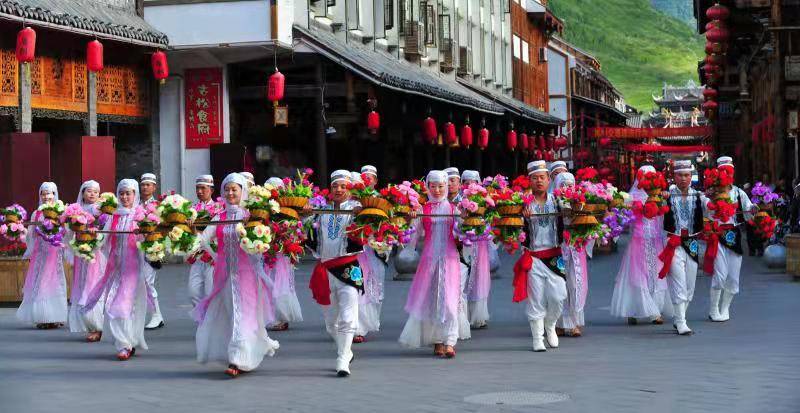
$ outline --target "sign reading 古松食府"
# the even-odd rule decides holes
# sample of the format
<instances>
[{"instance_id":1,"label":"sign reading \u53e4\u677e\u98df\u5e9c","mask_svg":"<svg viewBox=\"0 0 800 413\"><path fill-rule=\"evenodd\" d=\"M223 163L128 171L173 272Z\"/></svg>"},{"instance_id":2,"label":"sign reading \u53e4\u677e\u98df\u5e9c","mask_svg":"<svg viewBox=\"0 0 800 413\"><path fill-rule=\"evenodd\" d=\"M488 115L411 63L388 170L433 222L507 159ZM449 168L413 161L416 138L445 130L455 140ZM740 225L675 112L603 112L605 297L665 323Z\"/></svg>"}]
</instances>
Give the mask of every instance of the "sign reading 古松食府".
<instances>
[{"instance_id":1,"label":"sign reading \u53e4\u677e\u98df\u5e9c","mask_svg":"<svg viewBox=\"0 0 800 413\"><path fill-rule=\"evenodd\" d=\"M200 69L186 69L185 74L185 115L186 149L202 149L209 148L211 144L222 143L224 134L222 118L223 114L222 101L222 68L204 68Z\"/></svg>"}]
</instances>

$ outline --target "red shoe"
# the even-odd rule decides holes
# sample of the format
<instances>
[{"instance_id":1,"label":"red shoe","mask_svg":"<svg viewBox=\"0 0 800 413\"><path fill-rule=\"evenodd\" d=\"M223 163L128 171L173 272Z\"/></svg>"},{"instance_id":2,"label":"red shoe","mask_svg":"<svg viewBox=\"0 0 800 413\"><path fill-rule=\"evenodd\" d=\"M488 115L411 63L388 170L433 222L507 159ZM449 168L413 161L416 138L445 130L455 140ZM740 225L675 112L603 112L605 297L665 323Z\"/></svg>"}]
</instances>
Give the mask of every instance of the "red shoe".
<instances>
[{"instance_id":1,"label":"red shoe","mask_svg":"<svg viewBox=\"0 0 800 413\"><path fill-rule=\"evenodd\" d=\"M355 335L352 342L356 344L363 343L366 341L365 336L364 336L357 335L356 337Z\"/></svg>"},{"instance_id":2,"label":"red shoe","mask_svg":"<svg viewBox=\"0 0 800 413\"><path fill-rule=\"evenodd\" d=\"M86 340L88 342L97 342L101 340L102 336L102 332L92 332L87 335Z\"/></svg>"},{"instance_id":3,"label":"red shoe","mask_svg":"<svg viewBox=\"0 0 800 413\"><path fill-rule=\"evenodd\" d=\"M456 354L456 351L454 347L452 346L445 346L445 351L444 356L447 358L454 358Z\"/></svg>"},{"instance_id":4,"label":"red shoe","mask_svg":"<svg viewBox=\"0 0 800 413\"><path fill-rule=\"evenodd\" d=\"M231 364L228 367L225 371L225 374L232 378L234 378L238 377L241 372L238 368L237 366Z\"/></svg>"},{"instance_id":5,"label":"red shoe","mask_svg":"<svg viewBox=\"0 0 800 413\"><path fill-rule=\"evenodd\" d=\"M286 323L275 324L277 325L272 326L267 329L269 331L284 331L288 330L289 326L289 323L284 322Z\"/></svg>"},{"instance_id":6,"label":"red shoe","mask_svg":"<svg viewBox=\"0 0 800 413\"><path fill-rule=\"evenodd\" d=\"M126 361L130 359L133 354L133 350L123 349L117 353L117 357L119 361Z\"/></svg>"},{"instance_id":7,"label":"red shoe","mask_svg":"<svg viewBox=\"0 0 800 413\"><path fill-rule=\"evenodd\" d=\"M444 345L440 343L438 343L434 345L434 355L439 357L444 356L445 352L444 347Z\"/></svg>"}]
</instances>

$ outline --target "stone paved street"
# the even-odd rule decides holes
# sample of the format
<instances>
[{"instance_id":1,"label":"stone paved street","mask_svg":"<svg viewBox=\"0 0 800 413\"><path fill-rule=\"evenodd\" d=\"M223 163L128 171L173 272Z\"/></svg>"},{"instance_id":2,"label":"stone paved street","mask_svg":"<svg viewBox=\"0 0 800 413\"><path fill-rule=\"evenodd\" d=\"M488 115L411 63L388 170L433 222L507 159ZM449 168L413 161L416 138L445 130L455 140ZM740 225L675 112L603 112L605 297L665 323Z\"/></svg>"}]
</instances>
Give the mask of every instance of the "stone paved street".
<instances>
[{"instance_id":1,"label":"stone paved street","mask_svg":"<svg viewBox=\"0 0 800 413\"><path fill-rule=\"evenodd\" d=\"M334 373L335 346L324 333L320 311L312 302L307 287L310 265L298 269L298 289L306 321L287 332L273 333L282 346L275 358L267 358L258 370L232 381L224 375L222 366L198 364L194 358L194 324L188 316L186 285L188 266L169 266L160 272L159 291L167 322L166 328L146 334L150 348L126 363L116 361L111 343L88 344L65 330L39 331L17 323L13 308L0 308L0 412L168 411L173 413L214 411L439 412L462 411L495 412L551 411L556 412L796 412L800 411L800 322L800 285L785 274L767 270L759 259L745 258L742 291L732 306L732 321L721 324L706 322L710 278L701 276L689 314L689 324L697 333L690 337L676 336L669 324L629 326L610 317L607 310L621 253L596 257L591 263L591 284L585 337L561 339L561 348L543 353L530 352L530 332L521 307L511 303L511 259L505 256L500 278L493 281L490 329L473 332L473 339L459 344L456 360L433 359L428 349L410 352L396 343L406 317L402 309L409 282L388 281L382 331L357 347L352 377L338 380ZM487 393L509 392L493 398ZM535 406L511 403L543 403Z\"/></svg>"}]
</instances>

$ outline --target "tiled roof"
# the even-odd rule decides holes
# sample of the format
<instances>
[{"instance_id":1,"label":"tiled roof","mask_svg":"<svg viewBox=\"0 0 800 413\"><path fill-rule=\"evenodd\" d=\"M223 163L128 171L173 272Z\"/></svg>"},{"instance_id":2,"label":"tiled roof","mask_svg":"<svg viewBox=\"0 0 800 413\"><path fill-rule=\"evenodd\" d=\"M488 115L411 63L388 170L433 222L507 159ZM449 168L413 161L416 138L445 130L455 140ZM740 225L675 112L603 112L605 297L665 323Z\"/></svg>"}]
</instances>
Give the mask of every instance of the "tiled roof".
<instances>
[{"instance_id":1,"label":"tiled roof","mask_svg":"<svg viewBox=\"0 0 800 413\"><path fill-rule=\"evenodd\" d=\"M156 30L137 15L131 11L90 0L0 0L0 16L29 21L34 25L39 22L94 32L124 39L128 39L151 44L155 46L166 46L168 42L167 36Z\"/></svg>"}]
</instances>

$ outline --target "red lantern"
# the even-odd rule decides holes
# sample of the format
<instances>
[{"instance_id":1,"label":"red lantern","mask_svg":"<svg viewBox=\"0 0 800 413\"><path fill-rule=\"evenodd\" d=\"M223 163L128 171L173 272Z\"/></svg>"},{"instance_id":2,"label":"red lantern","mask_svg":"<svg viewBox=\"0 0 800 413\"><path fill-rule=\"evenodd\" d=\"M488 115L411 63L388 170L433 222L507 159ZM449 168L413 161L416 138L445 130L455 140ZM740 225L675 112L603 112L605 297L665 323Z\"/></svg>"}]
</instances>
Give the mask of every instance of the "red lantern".
<instances>
[{"instance_id":1,"label":"red lantern","mask_svg":"<svg viewBox=\"0 0 800 413\"><path fill-rule=\"evenodd\" d=\"M462 128L461 135L461 143L465 148L469 148L473 143L473 135L472 130L469 124L465 124Z\"/></svg>"},{"instance_id":2,"label":"red lantern","mask_svg":"<svg viewBox=\"0 0 800 413\"><path fill-rule=\"evenodd\" d=\"M535 150L533 154L535 160L541 160L544 158L542 150L538 149L536 150Z\"/></svg>"},{"instance_id":3,"label":"red lantern","mask_svg":"<svg viewBox=\"0 0 800 413\"><path fill-rule=\"evenodd\" d=\"M489 136L490 134L488 129L484 127L479 132L478 142L477 144L479 148L479 149L484 150L488 145L489 140Z\"/></svg>"},{"instance_id":4,"label":"red lantern","mask_svg":"<svg viewBox=\"0 0 800 413\"><path fill-rule=\"evenodd\" d=\"M456 131L455 125L451 122L447 122L444 126L445 143L448 145L456 145L458 142L458 137Z\"/></svg>"},{"instance_id":5,"label":"red lantern","mask_svg":"<svg viewBox=\"0 0 800 413\"><path fill-rule=\"evenodd\" d=\"M722 43L727 41L729 37L729 31L724 28L718 27L706 32L706 37L707 41L714 42Z\"/></svg>"},{"instance_id":6,"label":"red lantern","mask_svg":"<svg viewBox=\"0 0 800 413\"><path fill-rule=\"evenodd\" d=\"M533 151L536 147L536 136L534 135L528 135L528 149L529 151Z\"/></svg>"},{"instance_id":7,"label":"red lantern","mask_svg":"<svg viewBox=\"0 0 800 413\"><path fill-rule=\"evenodd\" d=\"M617 160L615 155L606 155L604 159L604 161L610 164L612 164L616 162L616 160Z\"/></svg>"},{"instance_id":8,"label":"red lantern","mask_svg":"<svg viewBox=\"0 0 800 413\"><path fill-rule=\"evenodd\" d=\"M585 149L581 149L574 154L575 159L581 161L585 161L589 159L591 155L590 155L589 151Z\"/></svg>"},{"instance_id":9,"label":"red lantern","mask_svg":"<svg viewBox=\"0 0 800 413\"><path fill-rule=\"evenodd\" d=\"M537 139L538 143L538 148L542 150L547 150L547 146L545 140L544 135L539 135Z\"/></svg>"},{"instance_id":10,"label":"red lantern","mask_svg":"<svg viewBox=\"0 0 800 413\"><path fill-rule=\"evenodd\" d=\"M718 97L718 91L715 89L711 88L707 88L703 90L703 94L705 101L714 100Z\"/></svg>"},{"instance_id":11,"label":"red lantern","mask_svg":"<svg viewBox=\"0 0 800 413\"><path fill-rule=\"evenodd\" d=\"M719 70L719 66L718 66L711 64L704 64L702 68L706 73L715 72L716 72Z\"/></svg>"},{"instance_id":12,"label":"red lantern","mask_svg":"<svg viewBox=\"0 0 800 413\"><path fill-rule=\"evenodd\" d=\"M523 151L527 151L529 148L528 136L524 133L520 133L518 141L518 145L519 149Z\"/></svg>"},{"instance_id":13,"label":"red lantern","mask_svg":"<svg viewBox=\"0 0 800 413\"><path fill-rule=\"evenodd\" d=\"M102 71L104 67L103 54L103 45L97 40L91 40L87 45L86 59L87 69L91 72L98 72Z\"/></svg>"},{"instance_id":14,"label":"red lantern","mask_svg":"<svg viewBox=\"0 0 800 413\"><path fill-rule=\"evenodd\" d=\"M611 143L611 139L608 137L601 137L598 142L599 146L604 147L608 147Z\"/></svg>"},{"instance_id":15,"label":"red lantern","mask_svg":"<svg viewBox=\"0 0 800 413\"><path fill-rule=\"evenodd\" d=\"M154 76L160 83L164 83L165 79L169 76L169 71L166 54L161 51L157 51L152 54L151 60L151 64Z\"/></svg>"},{"instance_id":16,"label":"red lantern","mask_svg":"<svg viewBox=\"0 0 800 413\"><path fill-rule=\"evenodd\" d=\"M435 120L429 116L423 122L423 137L427 142L432 144L435 143L438 136L437 128Z\"/></svg>"},{"instance_id":17,"label":"red lantern","mask_svg":"<svg viewBox=\"0 0 800 413\"><path fill-rule=\"evenodd\" d=\"M285 76L281 72L276 70L269 78L268 83L268 87L267 94L268 100L272 101L275 106L277 106L278 102L284 98L285 84Z\"/></svg>"},{"instance_id":18,"label":"red lantern","mask_svg":"<svg viewBox=\"0 0 800 413\"><path fill-rule=\"evenodd\" d=\"M565 148L568 144L567 138L565 136L561 135L559 137L554 140L554 148L557 150L561 150Z\"/></svg>"},{"instance_id":19,"label":"red lantern","mask_svg":"<svg viewBox=\"0 0 800 413\"><path fill-rule=\"evenodd\" d=\"M710 20L725 20L729 17L730 13L728 8L717 3L713 6L709 7L706 11L706 17Z\"/></svg>"},{"instance_id":20,"label":"red lantern","mask_svg":"<svg viewBox=\"0 0 800 413\"><path fill-rule=\"evenodd\" d=\"M367 119L367 128L371 134L376 134L380 126L380 117L378 113L374 110L369 112Z\"/></svg>"},{"instance_id":21,"label":"red lantern","mask_svg":"<svg viewBox=\"0 0 800 413\"><path fill-rule=\"evenodd\" d=\"M551 135L550 137L547 137L545 141L546 143L546 150L551 151L554 149L554 139Z\"/></svg>"},{"instance_id":22,"label":"red lantern","mask_svg":"<svg viewBox=\"0 0 800 413\"><path fill-rule=\"evenodd\" d=\"M719 42L717 42L707 41L705 49L707 55L714 54L720 54L724 53L725 49L725 45Z\"/></svg>"},{"instance_id":23,"label":"red lantern","mask_svg":"<svg viewBox=\"0 0 800 413\"><path fill-rule=\"evenodd\" d=\"M613 172L609 167L604 167L601 167L598 172L600 176L606 177L610 176L614 173Z\"/></svg>"},{"instance_id":24,"label":"red lantern","mask_svg":"<svg viewBox=\"0 0 800 413\"><path fill-rule=\"evenodd\" d=\"M713 20L708 22L705 26L705 31L708 31L717 28L726 28L726 26L724 22L719 20Z\"/></svg>"},{"instance_id":25,"label":"red lantern","mask_svg":"<svg viewBox=\"0 0 800 413\"><path fill-rule=\"evenodd\" d=\"M36 35L35 31L29 27L25 27L18 33L16 47L16 58L19 63L29 63L33 61L35 57Z\"/></svg>"},{"instance_id":26,"label":"red lantern","mask_svg":"<svg viewBox=\"0 0 800 413\"><path fill-rule=\"evenodd\" d=\"M517 146L518 141L517 138L517 134L513 129L507 132L507 147L509 150L513 152Z\"/></svg>"},{"instance_id":27,"label":"red lantern","mask_svg":"<svg viewBox=\"0 0 800 413\"><path fill-rule=\"evenodd\" d=\"M548 150L544 152L544 160L548 162L552 162L555 158L554 153L552 150Z\"/></svg>"},{"instance_id":28,"label":"red lantern","mask_svg":"<svg viewBox=\"0 0 800 413\"><path fill-rule=\"evenodd\" d=\"M712 54L707 56L705 60L706 64L709 64L719 66L725 63L725 60L724 55L718 54Z\"/></svg>"},{"instance_id":29,"label":"red lantern","mask_svg":"<svg viewBox=\"0 0 800 413\"><path fill-rule=\"evenodd\" d=\"M702 108L707 111L713 111L717 110L718 106L717 102L711 100L704 103L703 102Z\"/></svg>"}]
</instances>

